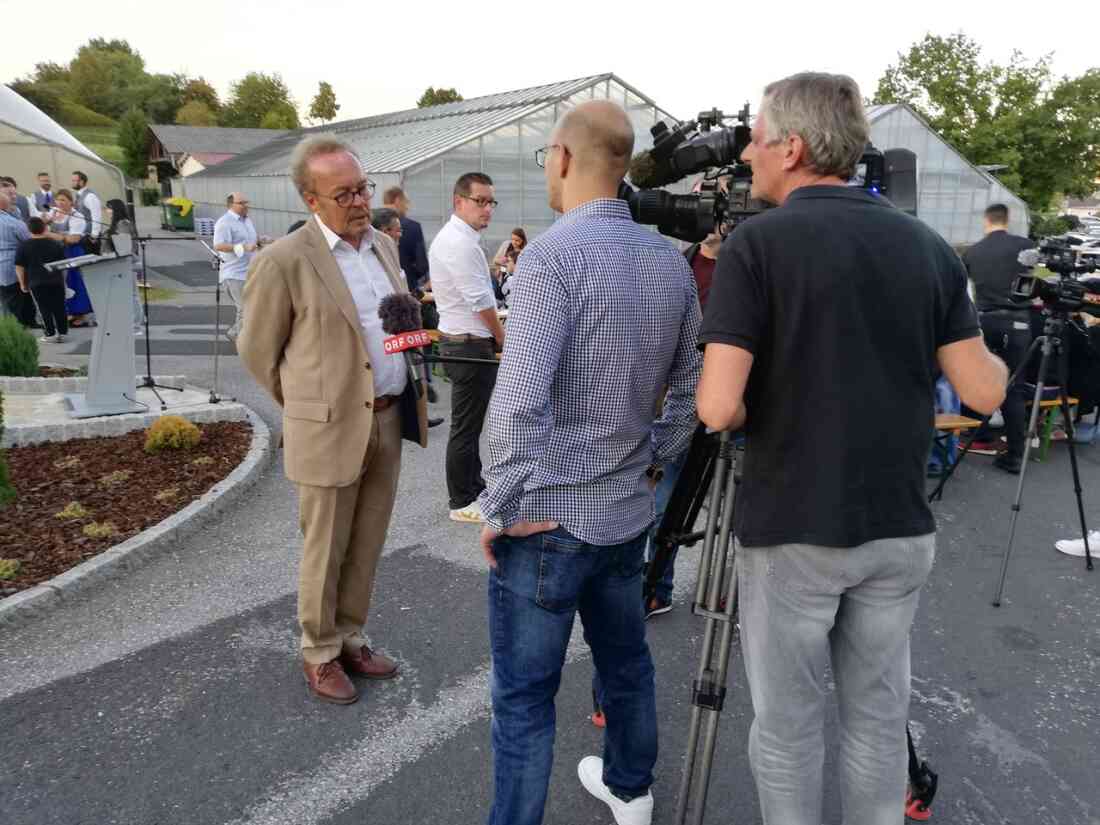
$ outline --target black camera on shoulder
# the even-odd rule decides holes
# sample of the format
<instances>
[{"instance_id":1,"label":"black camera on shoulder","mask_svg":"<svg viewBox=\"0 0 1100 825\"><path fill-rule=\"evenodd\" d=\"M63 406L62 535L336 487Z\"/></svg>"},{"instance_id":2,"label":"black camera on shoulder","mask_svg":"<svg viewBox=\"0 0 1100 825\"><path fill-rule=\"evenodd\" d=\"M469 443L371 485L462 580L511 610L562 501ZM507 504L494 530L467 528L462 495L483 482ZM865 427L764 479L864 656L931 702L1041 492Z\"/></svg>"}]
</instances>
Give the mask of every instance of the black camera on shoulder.
<instances>
[{"instance_id":1,"label":"black camera on shoulder","mask_svg":"<svg viewBox=\"0 0 1100 825\"><path fill-rule=\"evenodd\" d=\"M752 167L741 161L742 150L751 142L750 111L747 103L735 117L728 117L718 108L700 113L696 119L671 127L660 121L650 130L655 142L652 149L638 153L631 161L629 176L637 190L625 181L620 185L619 198L628 202L635 222L655 226L663 234L690 242L700 241L716 230L725 237L738 223L772 206L751 197ZM907 150L898 149L883 153L869 143L849 184L880 194L896 189L893 200L898 207L916 214L916 155ZM675 194L658 189L700 172L706 172L697 194Z\"/></svg>"},{"instance_id":2,"label":"black camera on shoulder","mask_svg":"<svg viewBox=\"0 0 1100 825\"><path fill-rule=\"evenodd\" d=\"M1091 287L1077 280L1075 276L1096 271L1097 265L1091 262L1079 262L1077 254L1069 243L1060 239L1053 238L1042 241L1038 249L1023 250L1017 259L1022 266L1031 267L1041 264L1059 277L1045 279L1032 274L1018 276L1012 284L1011 299L1020 302L1029 302L1039 298L1047 308L1065 312L1084 312L1100 316L1100 296L1090 298L1100 287Z\"/></svg>"}]
</instances>

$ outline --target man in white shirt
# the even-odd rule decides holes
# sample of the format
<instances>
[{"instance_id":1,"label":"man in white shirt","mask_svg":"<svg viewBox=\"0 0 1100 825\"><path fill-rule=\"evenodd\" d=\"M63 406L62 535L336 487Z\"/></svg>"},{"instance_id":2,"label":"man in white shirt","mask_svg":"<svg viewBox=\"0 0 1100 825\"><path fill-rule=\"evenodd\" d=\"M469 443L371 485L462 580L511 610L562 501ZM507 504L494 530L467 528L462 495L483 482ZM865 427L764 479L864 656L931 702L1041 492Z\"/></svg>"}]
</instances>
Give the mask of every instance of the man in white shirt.
<instances>
[{"instance_id":1,"label":"man in white shirt","mask_svg":"<svg viewBox=\"0 0 1100 825\"><path fill-rule=\"evenodd\" d=\"M322 700L342 704L354 702L359 695L349 676L386 680L397 673L395 661L370 649L362 631L370 609L374 580L397 491L403 438L427 446L427 409L422 387L405 356L385 354L378 305L387 294L407 291L401 275L397 246L389 237L370 228L372 184L351 147L328 135L314 135L300 142L291 157L291 177L313 217L302 228L282 238L253 258L243 296L252 320L242 330L237 344L243 364L283 409L285 473L298 487L303 546L299 580L298 610L305 675L310 692ZM256 323L255 310L263 308L263 323Z\"/></svg>"},{"instance_id":2,"label":"man in white shirt","mask_svg":"<svg viewBox=\"0 0 1100 825\"><path fill-rule=\"evenodd\" d=\"M71 178L72 188L75 198L75 209L83 215L87 224L86 235L92 239L93 248L97 247L100 235L104 228L102 220L102 203L97 194L88 188L88 178L86 174L80 171L74 171Z\"/></svg>"},{"instance_id":3,"label":"man in white shirt","mask_svg":"<svg viewBox=\"0 0 1100 825\"><path fill-rule=\"evenodd\" d=\"M480 244L480 233L488 226L497 203L491 178L483 173L467 173L460 177L454 187L453 203L454 213L433 240L429 252L431 282L439 317L440 351L443 356L493 359L495 349L503 349L504 330L497 313L497 306L487 260ZM496 378L496 369L491 366L472 364L445 364L446 372L452 383L452 416L446 459L446 472L451 520L480 524L482 518L477 499L486 485L482 477L479 442L482 427Z\"/></svg>"},{"instance_id":4,"label":"man in white shirt","mask_svg":"<svg viewBox=\"0 0 1100 825\"><path fill-rule=\"evenodd\" d=\"M230 341L236 341L244 324L243 292L249 265L255 252L259 247L259 241L255 227L248 215L249 201L243 193L235 192L226 197L227 211L216 223L213 238L214 249L219 252L222 262L219 272L219 282L225 289L236 308L235 323L224 333Z\"/></svg>"}]
</instances>

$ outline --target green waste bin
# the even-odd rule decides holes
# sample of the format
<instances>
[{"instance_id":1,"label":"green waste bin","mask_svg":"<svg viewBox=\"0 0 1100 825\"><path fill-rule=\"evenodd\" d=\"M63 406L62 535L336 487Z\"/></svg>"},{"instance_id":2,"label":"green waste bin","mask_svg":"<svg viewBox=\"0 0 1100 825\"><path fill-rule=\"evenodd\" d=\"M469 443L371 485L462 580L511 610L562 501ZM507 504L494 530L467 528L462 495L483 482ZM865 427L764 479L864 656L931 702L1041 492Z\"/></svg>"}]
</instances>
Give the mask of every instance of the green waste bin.
<instances>
[{"instance_id":1,"label":"green waste bin","mask_svg":"<svg viewBox=\"0 0 1100 825\"><path fill-rule=\"evenodd\" d=\"M162 206L163 215L162 220L162 228L172 230L194 231L194 209L189 209L186 215L182 214L183 206L165 202Z\"/></svg>"}]
</instances>

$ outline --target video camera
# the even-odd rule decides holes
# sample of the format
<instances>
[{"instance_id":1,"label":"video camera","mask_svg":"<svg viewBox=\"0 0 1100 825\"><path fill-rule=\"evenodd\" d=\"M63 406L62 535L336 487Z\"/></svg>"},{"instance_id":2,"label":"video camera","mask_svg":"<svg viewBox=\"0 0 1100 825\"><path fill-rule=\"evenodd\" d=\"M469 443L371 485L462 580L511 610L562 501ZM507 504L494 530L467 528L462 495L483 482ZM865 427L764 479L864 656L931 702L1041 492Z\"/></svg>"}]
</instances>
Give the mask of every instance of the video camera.
<instances>
[{"instance_id":1,"label":"video camera","mask_svg":"<svg viewBox=\"0 0 1100 825\"><path fill-rule=\"evenodd\" d=\"M1019 264L1030 268L1040 264L1061 277L1045 279L1032 274L1018 276L1013 282L1010 295L1013 301L1026 303L1039 298L1048 309L1066 312L1086 312L1093 315L1100 315L1100 299L1087 297L1100 291L1100 287L1092 288L1076 279L1075 275L1093 272L1097 269L1096 263L1078 263L1076 253L1068 243L1058 239L1047 239L1041 243L1039 249L1023 250L1018 257Z\"/></svg>"},{"instance_id":2,"label":"video camera","mask_svg":"<svg viewBox=\"0 0 1100 825\"><path fill-rule=\"evenodd\" d=\"M772 205L751 197L752 167L741 161L741 153L751 140L750 112L748 103L731 119L718 109L700 113L697 118L671 128L662 121L652 127L653 149L637 154L631 161L629 176L637 190L625 181L620 185L619 198L627 202L636 223L656 225L660 233L685 241L698 242L716 230L724 236L739 223ZM891 177L898 177L897 193L912 201L911 205L896 204L916 214L916 157L907 150L892 150L885 155L869 143L849 184L882 195L892 186ZM698 172L707 172L697 194L674 194L658 189ZM724 127L726 121L736 121Z\"/></svg>"}]
</instances>

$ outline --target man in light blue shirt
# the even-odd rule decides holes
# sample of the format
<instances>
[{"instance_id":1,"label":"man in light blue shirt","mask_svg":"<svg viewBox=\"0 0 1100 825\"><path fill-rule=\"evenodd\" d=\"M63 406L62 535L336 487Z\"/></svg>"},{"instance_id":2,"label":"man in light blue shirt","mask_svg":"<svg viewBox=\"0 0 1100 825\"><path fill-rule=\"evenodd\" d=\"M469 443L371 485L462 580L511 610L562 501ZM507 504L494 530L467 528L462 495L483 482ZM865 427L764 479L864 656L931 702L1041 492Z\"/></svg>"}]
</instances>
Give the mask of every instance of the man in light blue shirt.
<instances>
[{"instance_id":1,"label":"man in light blue shirt","mask_svg":"<svg viewBox=\"0 0 1100 825\"><path fill-rule=\"evenodd\" d=\"M235 342L244 323L243 292L249 264L260 243L254 224L248 217L249 200L241 193L236 191L226 198L228 210L215 224L214 239L214 249L219 252L222 262L219 273L219 281L223 286L236 307L236 318L234 324L225 333L226 337Z\"/></svg>"},{"instance_id":2,"label":"man in light blue shirt","mask_svg":"<svg viewBox=\"0 0 1100 825\"><path fill-rule=\"evenodd\" d=\"M34 316L32 304L28 313L29 298L23 292L18 283L15 267L15 255L20 243L30 238L29 230L19 217L10 213L11 202L6 192L0 192L0 305L8 312L14 315L26 326L33 324Z\"/></svg>"}]
</instances>

